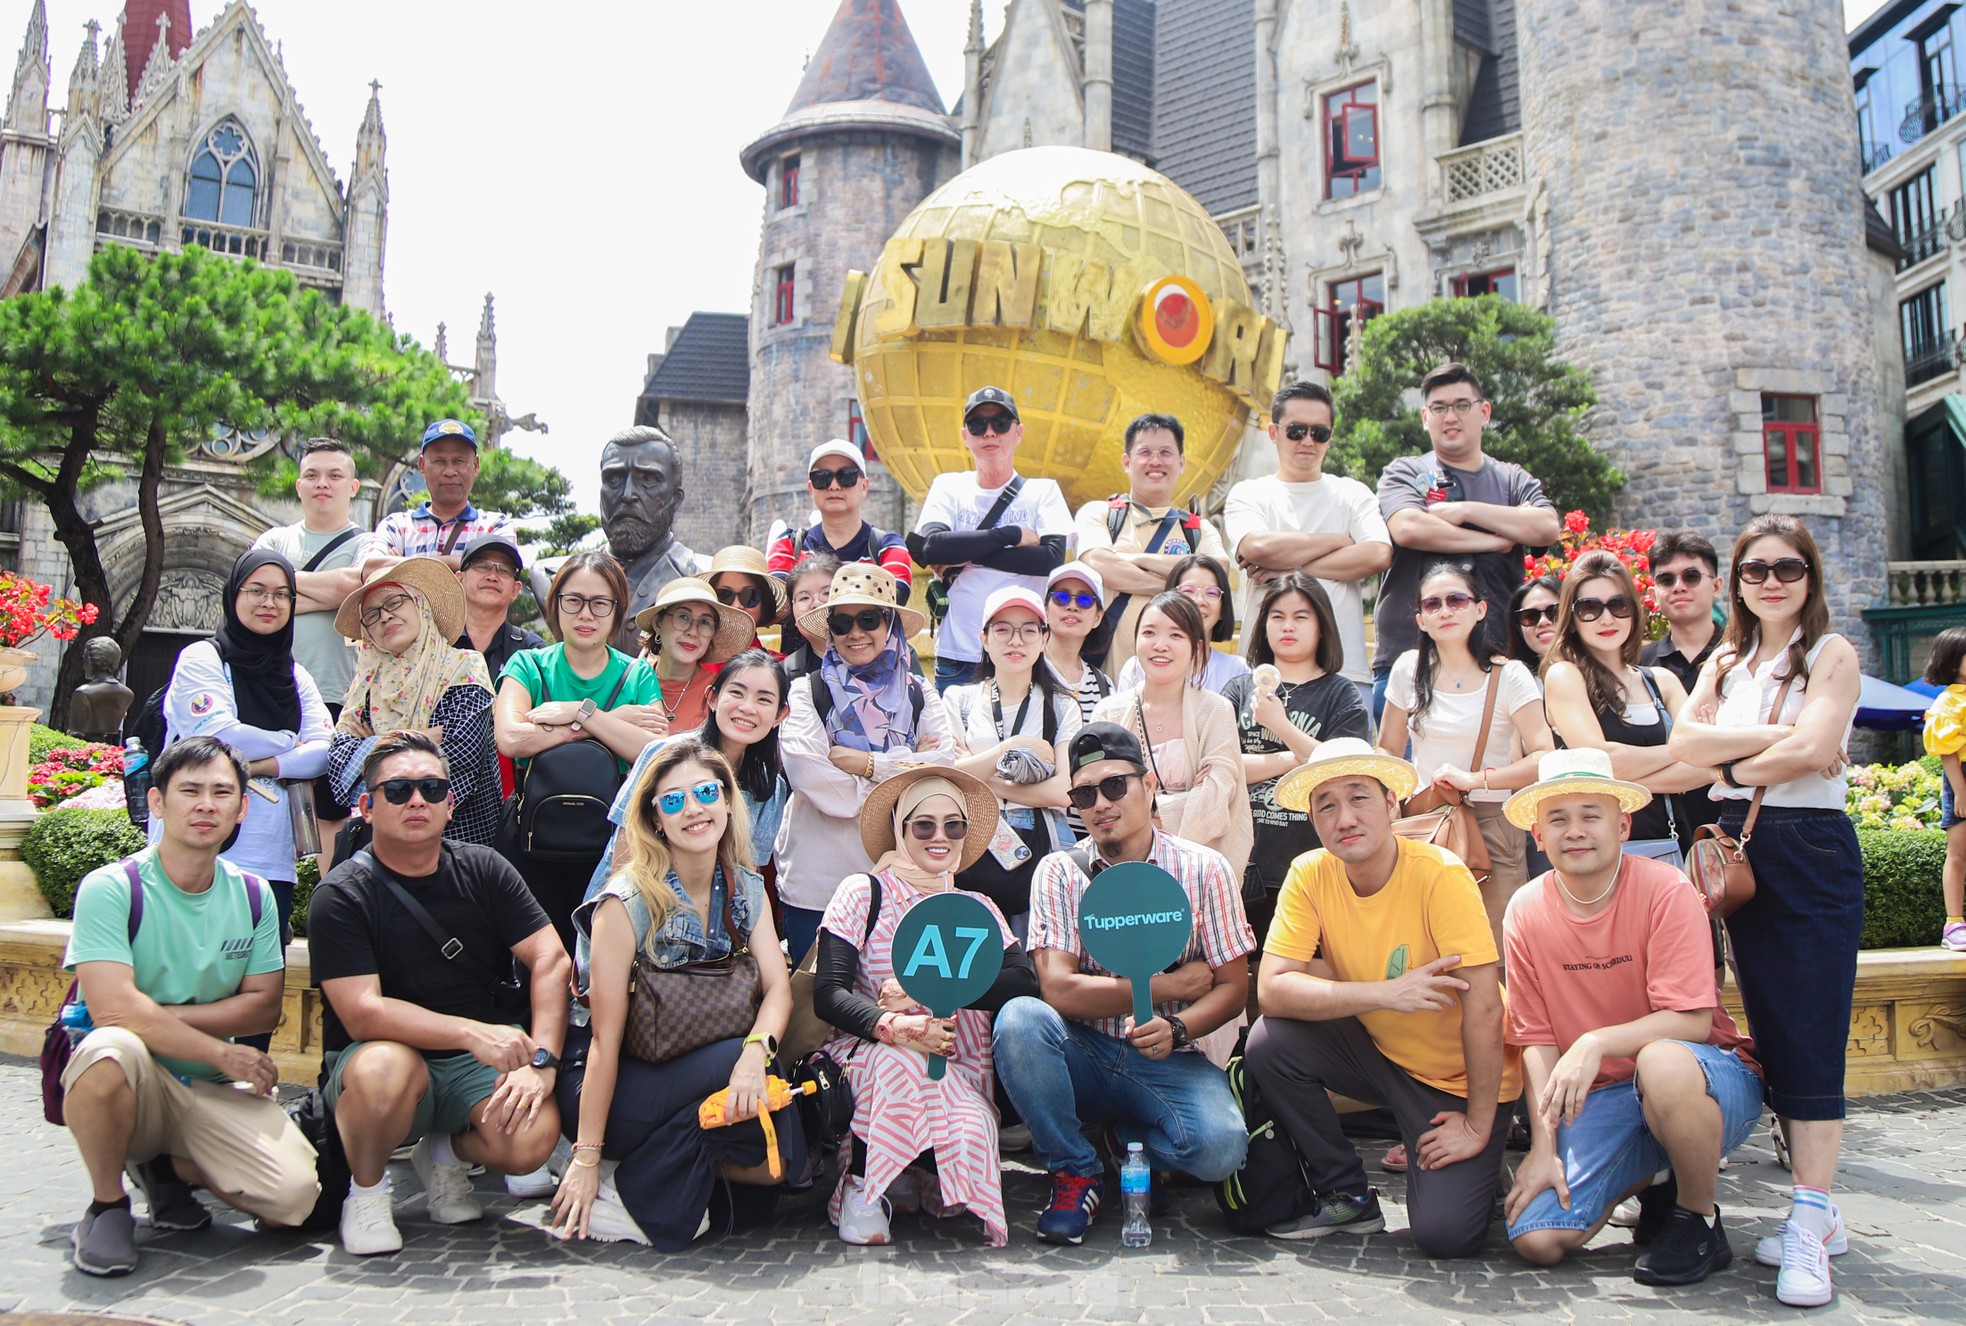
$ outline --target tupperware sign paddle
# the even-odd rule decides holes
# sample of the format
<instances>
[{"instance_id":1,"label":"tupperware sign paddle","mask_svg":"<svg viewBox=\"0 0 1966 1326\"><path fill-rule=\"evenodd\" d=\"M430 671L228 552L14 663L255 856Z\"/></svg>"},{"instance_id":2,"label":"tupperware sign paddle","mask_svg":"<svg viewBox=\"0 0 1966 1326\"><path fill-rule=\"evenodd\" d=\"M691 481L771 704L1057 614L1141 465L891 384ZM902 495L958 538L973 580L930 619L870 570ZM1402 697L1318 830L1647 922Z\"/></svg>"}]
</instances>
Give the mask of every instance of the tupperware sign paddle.
<instances>
[{"instance_id":1,"label":"tupperware sign paddle","mask_svg":"<svg viewBox=\"0 0 1966 1326\"><path fill-rule=\"evenodd\" d=\"M1002 967L1005 937L990 909L971 895L955 892L928 896L912 906L897 927L891 949L896 979L906 993L938 1018L948 1018L975 1001L993 986ZM944 1056L930 1055L927 1076L939 1081L947 1070Z\"/></svg>"},{"instance_id":2,"label":"tupperware sign paddle","mask_svg":"<svg viewBox=\"0 0 1966 1326\"><path fill-rule=\"evenodd\" d=\"M1079 901L1078 930L1083 949L1099 964L1131 982L1135 1026L1143 1026L1155 1017L1149 991L1152 978L1182 957L1192 933L1193 917L1187 894L1178 881L1164 869L1147 862L1129 862L1109 867L1088 885Z\"/></svg>"}]
</instances>

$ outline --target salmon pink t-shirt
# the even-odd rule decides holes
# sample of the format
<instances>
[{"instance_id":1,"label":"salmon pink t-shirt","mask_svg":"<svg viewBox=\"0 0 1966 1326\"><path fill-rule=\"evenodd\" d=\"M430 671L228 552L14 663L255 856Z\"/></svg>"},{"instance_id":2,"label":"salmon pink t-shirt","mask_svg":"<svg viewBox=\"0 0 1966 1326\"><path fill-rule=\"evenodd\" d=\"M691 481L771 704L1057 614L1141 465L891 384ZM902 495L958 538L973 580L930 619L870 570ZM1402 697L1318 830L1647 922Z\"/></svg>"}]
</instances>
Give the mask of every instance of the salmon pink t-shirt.
<instances>
[{"instance_id":1,"label":"salmon pink t-shirt","mask_svg":"<svg viewBox=\"0 0 1966 1326\"><path fill-rule=\"evenodd\" d=\"M1707 917L1686 877L1670 863L1626 855L1609 905L1592 917L1580 917L1561 896L1553 870L1529 882L1512 898L1503 922L1509 1002L1506 1041L1516 1046L1552 1045L1564 1053L1582 1034L1634 1021L1657 1011L1714 1010L1707 1043L1732 1052L1758 1073L1751 1046L1722 1005L1715 979L1711 934ZM1592 1089L1633 1078L1635 1059L1604 1057Z\"/></svg>"}]
</instances>

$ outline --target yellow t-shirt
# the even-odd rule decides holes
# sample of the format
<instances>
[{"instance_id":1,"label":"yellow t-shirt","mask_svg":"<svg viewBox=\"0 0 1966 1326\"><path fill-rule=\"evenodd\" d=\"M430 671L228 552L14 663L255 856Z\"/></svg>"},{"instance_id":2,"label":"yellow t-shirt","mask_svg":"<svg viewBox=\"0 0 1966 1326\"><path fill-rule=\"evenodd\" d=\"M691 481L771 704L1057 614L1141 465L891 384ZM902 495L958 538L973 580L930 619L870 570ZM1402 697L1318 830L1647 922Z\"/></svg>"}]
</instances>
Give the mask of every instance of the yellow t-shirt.
<instances>
[{"instance_id":1,"label":"yellow t-shirt","mask_svg":"<svg viewBox=\"0 0 1966 1326\"><path fill-rule=\"evenodd\" d=\"M1284 880L1265 951L1304 963L1321 954L1338 982L1367 982L1394 979L1443 955L1458 954L1463 961L1455 971L1497 963L1498 956L1483 903L1472 875L1456 857L1430 845L1399 839L1399 861L1386 885L1371 897L1361 897L1350 887L1343 862L1322 848L1298 857ZM1377 1011L1358 1015L1381 1052L1410 1075L1438 1089L1466 1098L1467 1074L1462 1041L1462 1011L1458 1002L1445 1011L1412 1013ZM1499 1102L1513 1101L1521 1092L1520 1049L1506 1045Z\"/></svg>"},{"instance_id":2,"label":"yellow t-shirt","mask_svg":"<svg viewBox=\"0 0 1966 1326\"><path fill-rule=\"evenodd\" d=\"M1945 688L1926 711L1924 723L1924 746L1927 753L1938 756L1966 753L1966 684L1954 683Z\"/></svg>"}]
</instances>

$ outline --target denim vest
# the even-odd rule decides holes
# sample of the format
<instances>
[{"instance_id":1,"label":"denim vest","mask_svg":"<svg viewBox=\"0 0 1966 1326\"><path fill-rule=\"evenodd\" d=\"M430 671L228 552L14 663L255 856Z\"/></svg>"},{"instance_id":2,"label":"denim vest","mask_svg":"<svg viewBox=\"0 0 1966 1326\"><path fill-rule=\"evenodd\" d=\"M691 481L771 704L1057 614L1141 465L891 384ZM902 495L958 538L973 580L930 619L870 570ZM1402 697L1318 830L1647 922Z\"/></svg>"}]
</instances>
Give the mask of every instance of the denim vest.
<instances>
[{"instance_id":1,"label":"denim vest","mask_svg":"<svg viewBox=\"0 0 1966 1326\"><path fill-rule=\"evenodd\" d=\"M727 957L734 946L724 927L725 876L720 864L713 877L707 931L673 869L666 880L678 903L651 939L649 933L653 916L646 902L627 874L616 874L599 892L576 909L573 919L576 930L576 965L580 994L587 994L591 976L590 938L593 915L604 898L617 898L626 908L635 935L636 951L663 969ZM739 868L737 886L730 898L731 917L743 937L747 937L767 906L763 877L755 872ZM585 1026L588 1020L588 1008L576 1001L571 1012L574 1025Z\"/></svg>"}]
</instances>

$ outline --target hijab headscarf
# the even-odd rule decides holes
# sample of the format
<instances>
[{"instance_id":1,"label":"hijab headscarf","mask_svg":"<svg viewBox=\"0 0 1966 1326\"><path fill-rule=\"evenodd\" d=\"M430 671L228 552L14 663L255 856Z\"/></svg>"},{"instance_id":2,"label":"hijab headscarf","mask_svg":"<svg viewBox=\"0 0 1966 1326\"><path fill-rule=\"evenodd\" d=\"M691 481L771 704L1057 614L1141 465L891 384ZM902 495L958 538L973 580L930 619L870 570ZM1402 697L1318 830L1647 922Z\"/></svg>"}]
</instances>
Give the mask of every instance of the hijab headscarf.
<instances>
[{"instance_id":1,"label":"hijab headscarf","mask_svg":"<svg viewBox=\"0 0 1966 1326\"><path fill-rule=\"evenodd\" d=\"M240 555L225 583L222 605L224 621L212 638L220 659L229 669L236 713L242 723L270 731L298 732L303 721L292 647L294 632L292 602L286 623L277 631L265 635L252 629L238 616L238 596L247 579L264 566L277 566L282 573L287 591L297 597L296 575L290 561L276 552L259 548Z\"/></svg>"},{"instance_id":2,"label":"hijab headscarf","mask_svg":"<svg viewBox=\"0 0 1966 1326\"><path fill-rule=\"evenodd\" d=\"M885 646L870 662L857 667L846 663L831 638L819 671L832 694L834 704L825 724L832 745L870 752L915 748L916 722L910 683L911 652L892 610L887 613L889 636Z\"/></svg>"},{"instance_id":3,"label":"hijab headscarf","mask_svg":"<svg viewBox=\"0 0 1966 1326\"><path fill-rule=\"evenodd\" d=\"M440 634L430 604L421 592L405 584L384 581L371 587L368 594L386 598L397 592L408 595L416 606L419 623L417 640L400 654L393 654L373 644L365 630L357 650L355 676L348 691L338 730L350 731L360 724L366 706L369 730L376 733L431 726L437 704L450 687L473 683L491 692L491 679L483 656L475 650L458 649Z\"/></svg>"},{"instance_id":4,"label":"hijab headscarf","mask_svg":"<svg viewBox=\"0 0 1966 1326\"><path fill-rule=\"evenodd\" d=\"M959 815L967 816L967 803L961 790L949 779L928 776L909 784L897 798L893 818L895 844L874 866L875 872L889 872L928 892L953 887L953 873L962 856L962 843L956 844L949 869L937 872L923 867L908 856L905 846L906 821L923 802L939 795L952 801Z\"/></svg>"}]
</instances>

